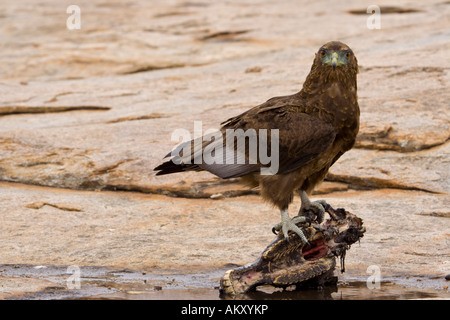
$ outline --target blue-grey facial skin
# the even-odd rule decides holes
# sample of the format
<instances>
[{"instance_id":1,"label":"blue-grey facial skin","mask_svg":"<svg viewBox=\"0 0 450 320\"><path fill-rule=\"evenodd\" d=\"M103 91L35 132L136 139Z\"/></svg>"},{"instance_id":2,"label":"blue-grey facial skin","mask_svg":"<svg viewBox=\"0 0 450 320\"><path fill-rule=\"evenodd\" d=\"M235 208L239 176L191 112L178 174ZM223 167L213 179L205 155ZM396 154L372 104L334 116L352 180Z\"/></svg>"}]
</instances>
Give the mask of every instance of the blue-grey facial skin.
<instances>
[{"instance_id":1,"label":"blue-grey facial skin","mask_svg":"<svg viewBox=\"0 0 450 320\"><path fill-rule=\"evenodd\" d=\"M334 71L336 67L343 66L347 65L351 52L349 50L345 50L339 51L337 52L332 50L322 49L319 53L322 59L322 64L327 65L334 67L333 68Z\"/></svg>"}]
</instances>

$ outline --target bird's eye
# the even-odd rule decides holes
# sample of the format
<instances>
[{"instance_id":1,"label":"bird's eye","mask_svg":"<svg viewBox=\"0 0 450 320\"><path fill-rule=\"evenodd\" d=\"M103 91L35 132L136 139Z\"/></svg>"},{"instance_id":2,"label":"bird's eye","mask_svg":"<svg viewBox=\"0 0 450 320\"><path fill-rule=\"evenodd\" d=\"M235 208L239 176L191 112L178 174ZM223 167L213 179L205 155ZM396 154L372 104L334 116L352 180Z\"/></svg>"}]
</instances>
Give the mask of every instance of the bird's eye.
<instances>
[{"instance_id":1,"label":"bird's eye","mask_svg":"<svg viewBox=\"0 0 450 320\"><path fill-rule=\"evenodd\" d=\"M321 52L320 53L323 58L326 54L326 51L325 50L321 50Z\"/></svg>"},{"instance_id":2,"label":"bird's eye","mask_svg":"<svg viewBox=\"0 0 450 320\"><path fill-rule=\"evenodd\" d=\"M349 57L350 59L351 53L347 51L346 56L347 60Z\"/></svg>"}]
</instances>

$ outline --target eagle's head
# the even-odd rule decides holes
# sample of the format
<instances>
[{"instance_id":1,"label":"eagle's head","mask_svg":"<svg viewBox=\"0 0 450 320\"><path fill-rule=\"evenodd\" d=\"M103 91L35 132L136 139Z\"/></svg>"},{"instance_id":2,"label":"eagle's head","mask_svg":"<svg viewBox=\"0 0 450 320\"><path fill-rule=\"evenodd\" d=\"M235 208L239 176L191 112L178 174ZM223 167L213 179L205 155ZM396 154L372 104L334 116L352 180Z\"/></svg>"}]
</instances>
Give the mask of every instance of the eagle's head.
<instances>
[{"instance_id":1,"label":"eagle's head","mask_svg":"<svg viewBox=\"0 0 450 320\"><path fill-rule=\"evenodd\" d=\"M328 69L329 68L334 71L338 70L345 71L356 70L357 73L358 66L356 58L352 50L345 44L341 42L337 41L332 41L323 45L316 54L315 62L319 67L320 69L324 68Z\"/></svg>"},{"instance_id":2,"label":"eagle's head","mask_svg":"<svg viewBox=\"0 0 450 320\"><path fill-rule=\"evenodd\" d=\"M316 55L310 71L303 85L303 90L304 94L315 95L322 91L327 87L336 83L340 86L349 90L356 92L357 84L358 63L356 57L350 47L339 41L332 41L321 46Z\"/></svg>"}]
</instances>

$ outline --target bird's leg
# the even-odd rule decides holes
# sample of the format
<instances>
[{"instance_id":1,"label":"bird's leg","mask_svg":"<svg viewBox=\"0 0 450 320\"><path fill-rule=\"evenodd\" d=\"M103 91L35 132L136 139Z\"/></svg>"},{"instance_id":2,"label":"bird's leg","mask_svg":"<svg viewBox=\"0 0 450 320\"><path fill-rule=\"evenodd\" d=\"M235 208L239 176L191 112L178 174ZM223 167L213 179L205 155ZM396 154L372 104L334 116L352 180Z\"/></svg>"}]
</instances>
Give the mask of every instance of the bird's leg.
<instances>
[{"instance_id":1,"label":"bird's leg","mask_svg":"<svg viewBox=\"0 0 450 320\"><path fill-rule=\"evenodd\" d=\"M282 209L281 212L281 222L275 225L272 229L273 232L278 231L279 233L280 229L283 233L284 237L288 240L288 232L291 231L296 233L301 239L303 243L307 244L309 243L302 231L296 224L297 223L306 221L306 217L298 217L300 216L295 217L297 221L295 223L289 216L288 210L286 209Z\"/></svg>"},{"instance_id":2,"label":"bird's leg","mask_svg":"<svg viewBox=\"0 0 450 320\"><path fill-rule=\"evenodd\" d=\"M311 211L315 214L315 219L319 224L323 222L324 219L325 209L328 205L325 200L310 201L308 197L306 192L302 190L299 190L299 194L301 198L301 206L299 211L298 216L294 217L293 220L295 224L295 219L299 218L300 220L304 219L307 214L307 211Z\"/></svg>"}]
</instances>

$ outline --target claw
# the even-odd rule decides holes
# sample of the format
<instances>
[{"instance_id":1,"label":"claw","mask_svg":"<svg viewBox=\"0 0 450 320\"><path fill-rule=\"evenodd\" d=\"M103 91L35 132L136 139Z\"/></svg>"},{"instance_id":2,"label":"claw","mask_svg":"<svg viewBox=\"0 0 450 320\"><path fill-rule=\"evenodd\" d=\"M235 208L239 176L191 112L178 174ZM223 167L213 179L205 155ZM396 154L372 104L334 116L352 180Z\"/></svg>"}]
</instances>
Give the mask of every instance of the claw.
<instances>
[{"instance_id":1,"label":"claw","mask_svg":"<svg viewBox=\"0 0 450 320\"><path fill-rule=\"evenodd\" d=\"M299 191L299 192L301 199L301 206L299 212L299 216L302 215L306 215L307 211L312 211L315 217L313 219L317 221L319 224L323 222L325 212L329 207L325 200L310 201L305 191Z\"/></svg>"},{"instance_id":2,"label":"claw","mask_svg":"<svg viewBox=\"0 0 450 320\"><path fill-rule=\"evenodd\" d=\"M307 240L305 244L304 243L304 248L306 248L306 250L309 250L313 247L311 245Z\"/></svg>"},{"instance_id":3,"label":"claw","mask_svg":"<svg viewBox=\"0 0 450 320\"><path fill-rule=\"evenodd\" d=\"M297 234L301 239L303 243L309 243L306 238L302 231L296 224L296 223L305 222L306 218L302 216L297 216L292 219L290 218L287 210L283 210L282 209L281 214L282 221L274 226L272 230L276 235L275 231L281 231L285 237L286 241L289 241L289 231L291 231Z\"/></svg>"}]
</instances>

